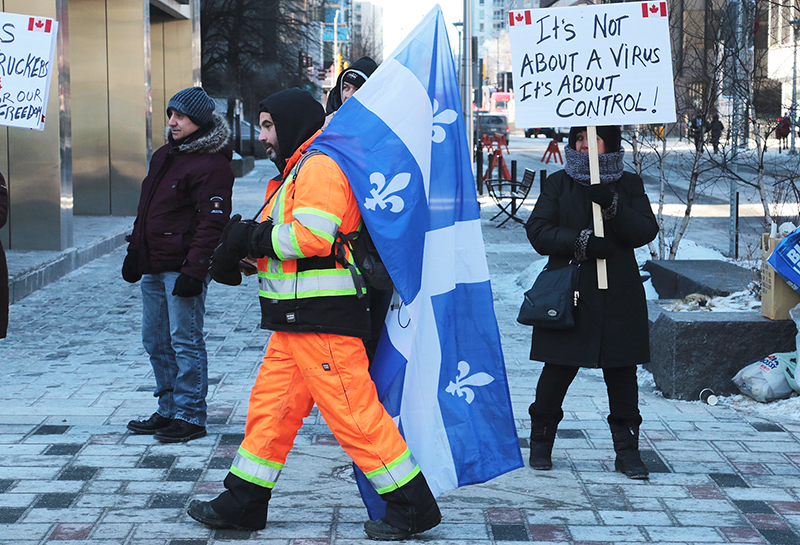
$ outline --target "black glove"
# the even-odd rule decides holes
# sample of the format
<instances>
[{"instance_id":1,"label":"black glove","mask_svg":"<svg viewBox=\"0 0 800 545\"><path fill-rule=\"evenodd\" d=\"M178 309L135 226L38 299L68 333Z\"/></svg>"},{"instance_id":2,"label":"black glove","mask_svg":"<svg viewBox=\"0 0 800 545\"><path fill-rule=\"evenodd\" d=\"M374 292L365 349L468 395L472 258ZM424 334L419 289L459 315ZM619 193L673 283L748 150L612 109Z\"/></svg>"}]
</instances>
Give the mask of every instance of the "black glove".
<instances>
[{"instance_id":1,"label":"black glove","mask_svg":"<svg viewBox=\"0 0 800 545\"><path fill-rule=\"evenodd\" d=\"M605 259L614 255L616 251L615 244L606 238L596 236L592 234L587 241L586 252L587 257L598 259Z\"/></svg>"},{"instance_id":2,"label":"black glove","mask_svg":"<svg viewBox=\"0 0 800 545\"><path fill-rule=\"evenodd\" d=\"M173 295L181 297L194 297L199 295L203 292L204 282L202 281L187 275L182 272L176 280L172 294Z\"/></svg>"},{"instance_id":3,"label":"black glove","mask_svg":"<svg viewBox=\"0 0 800 545\"><path fill-rule=\"evenodd\" d=\"M259 224L253 220L241 220L232 224L227 236L226 244L229 248L232 255L236 254L236 261L248 255L249 246L252 239L253 232L255 231Z\"/></svg>"},{"instance_id":4,"label":"black glove","mask_svg":"<svg viewBox=\"0 0 800 545\"><path fill-rule=\"evenodd\" d=\"M598 204L603 208L608 208L613 204L614 192L607 184L591 184L587 190L587 195L589 196L590 200Z\"/></svg>"},{"instance_id":5,"label":"black glove","mask_svg":"<svg viewBox=\"0 0 800 545\"><path fill-rule=\"evenodd\" d=\"M229 221L222 233L219 243L212 256L209 272L213 280L219 283L235 286L241 284L241 274L239 270L239 260L246 255L246 251L242 253L230 246L229 241L229 236L232 228L241 221L241 215L235 214Z\"/></svg>"},{"instance_id":6,"label":"black glove","mask_svg":"<svg viewBox=\"0 0 800 545\"><path fill-rule=\"evenodd\" d=\"M252 232L248 249L248 255L257 258L268 257L278 259L273 247L271 234L273 227L271 218L268 219L258 224Z\"/></svg>"},{"instance_id":7,"label":"black glove","mask_svg":"<svg viewBox=\"0 0 800 545\"><path fill-rule=\"evenodd\" d=\"M138 251L134 250L129 250L123 262L121 273L124 280L130 283L135 283L139 281L142 276L139 272L138 259Z\"/></svg>"}]
</instances>

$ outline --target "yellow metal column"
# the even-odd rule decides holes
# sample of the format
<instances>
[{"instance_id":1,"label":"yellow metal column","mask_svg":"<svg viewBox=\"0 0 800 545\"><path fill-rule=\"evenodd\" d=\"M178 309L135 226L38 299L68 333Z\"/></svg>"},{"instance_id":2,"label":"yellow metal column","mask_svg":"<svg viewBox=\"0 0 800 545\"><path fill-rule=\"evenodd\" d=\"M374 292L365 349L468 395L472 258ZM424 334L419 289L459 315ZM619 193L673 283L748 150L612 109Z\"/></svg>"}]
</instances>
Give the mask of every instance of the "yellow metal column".
<instances>
[{"instance_id":1,"label":"yellow metal column","mask_svg":"<svg viewBox=\"0 0 800 545\"><path fill-rule=\"evenodd\" d=\"M136 215L141 183L146 174L148 158L147 147L147 137L150 119L149 30L149 0L106 0L108 32L108 100L111 215Z\"/></svg>"},{"instance_id":2,"label":"yellow metal column","mask_svg":"<svg viewBox=\"0 0 800 545\"><path fill-rule=\"evenodd\" d=\"M70 73L72 96L72 125L73 181L76 215L111 215L110 195L108 66L106 28L106 0L69 0L71 35L70 46L71 54Z\"/></svg>"},{"instance_id":3,"label":"yellow metal column","mask_svg":"<svg viewBox=\"0 0 800 545\"><path fill-rule=\"evenodd\" d=\"M152 150L154 151L166 143L165 138L166 116L165 111L169 96L165 96L164 49L163 22L156 22L151 19L150 35L151 41L151 82L152 104Z\"/></svg>"}]
</instances>

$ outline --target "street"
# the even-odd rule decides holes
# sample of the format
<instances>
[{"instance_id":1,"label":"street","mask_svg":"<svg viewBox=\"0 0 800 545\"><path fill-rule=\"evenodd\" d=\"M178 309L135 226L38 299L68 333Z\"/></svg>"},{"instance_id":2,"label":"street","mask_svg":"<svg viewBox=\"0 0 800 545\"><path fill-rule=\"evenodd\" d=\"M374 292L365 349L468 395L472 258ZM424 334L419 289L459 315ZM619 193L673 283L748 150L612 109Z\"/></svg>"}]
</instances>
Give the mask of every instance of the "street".
<instances>
[{"instance_id":1,"label":"street","mask_svg":"<svg viewBox=\"0 0 800 545\"><path fill-rule=\"evenodd\" d=\"M730 207L728 180L719 178L715 169L703 176L699 184L690 222L685 237L701 245L713 248L727 255L729 251ZM693 152L693 146L686 140L668 139L667 176L670 186L665 193L665 229L668 234L684 215L686 194L688 186L688 161ZM539 191L539 170L546 169L549 175L563 168L556 157L547 163L543 162L550 139L543 136L526 138L519 129L511 133L507 161L510 170L512 161L517 161L517 175L519 180L527 167L536 173L536 179L525 206L531 210ZM763 210L757 191L753 188L740 185L739 254L740 258L754 257L760 259L760 236L764 232L763 219ZM646 190L656 213L660 192L659 177L654 158L647 160L649 167L642 172ZM634 171L630 142L625 140L631 135L623 132L623 147L625 151L626 170ZM779 155L776 150L769 150L766 158L776 164L789 159L788 154ZM784 207L784 214L794 217L798 215L797 205ZM559 144L562 157L566 139ZM484 172L488 161L484 152ZM681 259L680 252L676 258Z\"/></svg>"},{"instance_id":2,"label":"street","mask_svg":"<svg viewBox=\"0 0 800 545\"><path fill-rule=\"evenodd\" d=\"M271 500L268 527L259 533L208 529L184 513L190 499L211 499L222 490L222 482L243 436L248 397L269 333L260 329L256 282L250 276L238 288L212 283L207 300L206 334L210 374L208 436L183 444L161 444L149 436L131 435L124 426L131 419L149 416L155 408L152 371L141 343L141 287L125 283L118 273L126 250L121 247L13 304L9 337L0 341L0 488L0 544L39 545L61 541L94 545L201 545L249 541L279 545L352 545L366 542L362 527L367 514L359 498L349 460L316 410L305 420ZM583 369L569 390L553 455L554 469L544 472L524 467L483 484L463 487L439 496L444 521L417 541L446 545L483 545L510 541L559 544L668 543L717 545L750 543L794 545L800 542L800 421L756 416L722 403L715 405L664 399L645 371L640 374L641 452L651 471L650 481L633 481L615 471L605 386L599 371ZM482 210L482 226L515 418L524 460L528 461L529 409L542 364L528 360L531 329L514 321L524 289L516 280L537 257L519 224L510 222L500 229L488 219L497 208L487 203ZM255 170L234 185L234 211L252 218L275 167L261 160ZM535 148L518 154L536 167L538 142L518 138L511 145ZM130 218L119 218L119 226L129 226Z\"/></svg>"}]
</instances>

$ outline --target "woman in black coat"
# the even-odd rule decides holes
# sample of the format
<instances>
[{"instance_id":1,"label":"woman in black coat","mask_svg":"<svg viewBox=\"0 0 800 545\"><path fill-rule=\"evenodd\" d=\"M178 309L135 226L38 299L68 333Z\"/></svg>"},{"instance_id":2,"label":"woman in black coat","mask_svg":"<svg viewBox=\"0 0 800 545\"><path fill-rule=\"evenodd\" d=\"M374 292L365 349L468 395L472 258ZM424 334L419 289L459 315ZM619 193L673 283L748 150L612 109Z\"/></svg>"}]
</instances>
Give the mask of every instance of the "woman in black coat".
<instances>
[{"instance_id":1,"label":"woman in black coat","mask_svg":"<svg viewBox=\"0 0 800 545\"><path fill-rule=\"evenodd\" d=\"M609 396L610 414L608 418L617 455L614 467L631 478L648 478L648 470L641 460L638 449L639 426L642 420L639 412L636 365L649 362L649 335L646 300L633 250L656 238L658 227L641 179L638 175L623 171L623 154L620 127L597 127L600 174L600 184L590 185L588 145L585 127L572 127L565 155L565 169L548 177L526 226L527 236L538 254L549 256L548 268L555 269L565 266L572 260L580 263L578 305L575 309L575 328L567 330L534 328L530 358L545 363L537 386L535 402L528 408L532 421L530 464L535 470L552 468L551 453L558 424L563 417L562 404L567 391L580 367L602 368ZM601 205L605 238L597 237L592 233L592 202ZM608 290L598 290L596 261L599 257L606 259Z\"/></svg>"}]
</instances>

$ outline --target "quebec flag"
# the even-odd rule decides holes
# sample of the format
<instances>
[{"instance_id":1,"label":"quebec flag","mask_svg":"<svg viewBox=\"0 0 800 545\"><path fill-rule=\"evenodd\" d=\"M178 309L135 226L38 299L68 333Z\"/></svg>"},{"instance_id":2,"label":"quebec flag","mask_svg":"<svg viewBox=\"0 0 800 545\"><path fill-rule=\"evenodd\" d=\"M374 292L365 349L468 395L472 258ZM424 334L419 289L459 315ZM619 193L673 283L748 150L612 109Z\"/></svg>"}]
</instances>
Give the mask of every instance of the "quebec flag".
<instances>
[{"instance_id":1,"label":"quebec flag","mask_svg":"<svg viewBox=\"0 0 800 545\"><path fill-rule=\"evenodd\" d=\"M400 295L390 309L371 370L381 401L397 424L435 495L460 486L484 482L523 465L513 415L481 230L479 209L453 59L441 10L438 4L342 108L311 146L334 158L350 181L364 221ZM360 489L371 518L382 518L386 506L358 470Z\"/></svg>"}]
</instances>

